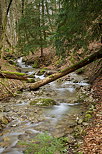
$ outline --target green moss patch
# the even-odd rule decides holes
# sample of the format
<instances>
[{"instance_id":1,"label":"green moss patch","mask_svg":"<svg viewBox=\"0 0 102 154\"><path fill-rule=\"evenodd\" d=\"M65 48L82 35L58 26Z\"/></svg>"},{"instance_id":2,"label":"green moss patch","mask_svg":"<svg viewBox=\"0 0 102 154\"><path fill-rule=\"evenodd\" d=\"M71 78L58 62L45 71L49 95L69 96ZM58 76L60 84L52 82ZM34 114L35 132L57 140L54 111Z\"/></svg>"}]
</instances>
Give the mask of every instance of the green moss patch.
<instances>
[{"instance_id":1,"label":"green moss patch","mask_svg":"<svg viewBox=\"0 0 102 154\"><path fill-rule=\"evenodd\" d=\"M53 99L47 98L41 98L34 100L30 102L30 105L43 106L49 106L56 105L56 103Z\"/></svg>"},{"instance_id":2,"label":"green moss patch","mask_svg":"<svg viewBox=\"0 0 102 154\"><path fill-rule=\"evenodd\" d=\"M25 73L13 72L5 71L1 71L1 73L11 74L21 76L27 75Z\"/></svg>"},{"instance_id":3,"label":"green moss patch","mask_svg":"<svg viewBox=\"0 0 102 154\"><path fill-rule=\"evenodd\" d=\"M92 117L92 115L88 113L85 115L84 121L87 121L85 122L89 121Z\"/></svg>"}]
</instances>

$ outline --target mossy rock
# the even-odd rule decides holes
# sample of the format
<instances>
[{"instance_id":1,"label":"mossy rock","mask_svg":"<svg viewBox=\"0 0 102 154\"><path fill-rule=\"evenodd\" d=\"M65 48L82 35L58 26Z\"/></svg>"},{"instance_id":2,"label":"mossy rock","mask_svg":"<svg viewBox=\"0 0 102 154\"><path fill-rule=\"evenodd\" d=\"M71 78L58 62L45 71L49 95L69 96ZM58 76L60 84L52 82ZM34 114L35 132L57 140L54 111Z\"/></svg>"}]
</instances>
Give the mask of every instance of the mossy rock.
<instances>
[{"instance_id":1,"label":"mossy rock","mask_svg":"<svg viewBox=\"0 0 102 154\"><path fill-rule=\"evenodd\" d=\"M46 71L45 69L41 69L40 72L42 76Z\"/></svg>"},{"instance_id":2,"label":"mossy rock","mask_svg":"<svg viewBox=\"0 0 102 154\"><path fill-rule=\"evenodd\" d=\"M86 122L89 121L92 117L92 115L88 113L85 115L84 121Z\"/></svg>"},{"instance_id":3,"label":"mossy rock","mask_svg":"<svg viewBox=\"0 0 102 154\"><path fill-rule=\"evenodd\" d=\"M34 100L30 102L30 105L41 106L49 106L56 105L56 103L53 99L47 98L41 98Z\"/></svg>"},{"instance_id":4,"label":"mossy rock","mask_svg":"<svg viewBox=\"0 0 102 154\"><path fill-rule=\"evenodd\" d=\"M38 75L42 75L47 71L44 69L42 69L38 71L37 74Z\"/></svg>"}]
</instances>

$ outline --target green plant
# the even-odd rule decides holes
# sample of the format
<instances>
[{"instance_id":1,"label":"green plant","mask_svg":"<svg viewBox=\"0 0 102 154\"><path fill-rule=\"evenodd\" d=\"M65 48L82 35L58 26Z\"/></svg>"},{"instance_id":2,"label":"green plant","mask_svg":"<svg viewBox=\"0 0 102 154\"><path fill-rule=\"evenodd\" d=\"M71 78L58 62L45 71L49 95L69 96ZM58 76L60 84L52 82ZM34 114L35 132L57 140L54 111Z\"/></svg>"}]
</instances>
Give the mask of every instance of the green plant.
<instances>
[{"instance_id":1,"label":"green plant","mask_svg":"<svg viewBox=\"0 0 102 154\"><path fill-rule=\"evenodd\" d=\"M92 117L92 115L88 113L85 115L84 121L89 121Z\"/></svg>"},{"instance_id":2,"label":"green plant","mask_svg":"<svg viewBox=\"0 0 102 154\"><path fill-rule=\"evenodd\" d=\"M41 69L39 74L42 75L47 71L43 68Z\"/></svg>"},{"instance_id":3,"label":"green plant","mask_svg":"<svg viewBox=\"0 0 102 154\"><path fill-rule=\"evenodd\" d=\"M39 68L39 64L37 60L36 60L33 65L32 67L35 68Z\"/></svg>"},{"instance_id":4,"label":"green plant","mask_svg":"<svg viewBox=\"0 0 102 154\"><path fill-rule=\"evenodd\" d=\"M44 134L40 134L35 137L35 139L28 143L24 142L18 144L22 145L26 145L27 148L24 153L27 154L51 154L60 153L60 154L64 152L62 151L65 151L64 145L64 141L63 138L55 138L51 136L46 133Z\"/></svg>"},{"instance_id":5,"label":"green plant","mask_svg":"<svg viewBox=\"0 0 102 154\"><path fill-rule=\"evenodd\" d=\"M101 32L101 28L100 26L102 22L102 10L100 6L102 5L102 1L96 0L88 1L90 0L81 1L83 0L77 0L79 1L73 0L62 0L62 7L58 15L58 18L56 22L57 26L55 36L55 40L56 52L58 55L62 55L63 54L67 51L70 53L74 53L79 49L83 48L83 53L80 54L82 54L88 52L89 52L87 46L88 48L89 43L95 41L93 40L98 40L102 37L100 37ZM73 59L72 60L73 62Z\"/></svg>"}]
</instances>

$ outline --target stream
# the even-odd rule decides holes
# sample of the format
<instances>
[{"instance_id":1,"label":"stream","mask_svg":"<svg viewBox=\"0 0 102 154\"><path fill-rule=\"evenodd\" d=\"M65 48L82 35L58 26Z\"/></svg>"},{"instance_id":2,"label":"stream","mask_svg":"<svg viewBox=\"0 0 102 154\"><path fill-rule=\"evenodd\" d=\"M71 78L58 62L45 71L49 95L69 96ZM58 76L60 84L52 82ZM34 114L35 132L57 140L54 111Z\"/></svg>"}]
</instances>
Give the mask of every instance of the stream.
<instances>
[{"instance_id":1,"label":"stream","mask_svg":"<svg viewBox=\"0 0 102 154\"><path fill-rule=\"evenodd\" d=\"M40 133L44 133L46 132L55 137L61 137L71 133L73 130L73 128L76 123L76 119L80 114L84 112L86 108L84 104L79 102L78 100L78 96L80 92L80 89L83 88L87 90L90 86L85 78L85 76L78 75L75 73L71 73L66 77L68 78L62 78L48 84L40 88L39 90L35 91L22 91L24 92L15 97L11 97L11 98L5 101L1 101L0 104L2 104L4 108L5 115L10 118L10 122L6 127L1 133L0 140L0 153L3 154L23 154L24 148L24 147L17 145L18 141L27 141L31 140L37 135ZM38 70L26 65L22 61L22 57L17 60L18 65L21 69L21 71L26 73L30 75L35 73L35 77L37 80L45 78L44 77L44 75L39 75L34 72L38 72ZM42 107L31 105L30 106L30 102L39 98L50 98L56 101L57 103L58 104L48 107Z\"/></svg>"}]
</instances>

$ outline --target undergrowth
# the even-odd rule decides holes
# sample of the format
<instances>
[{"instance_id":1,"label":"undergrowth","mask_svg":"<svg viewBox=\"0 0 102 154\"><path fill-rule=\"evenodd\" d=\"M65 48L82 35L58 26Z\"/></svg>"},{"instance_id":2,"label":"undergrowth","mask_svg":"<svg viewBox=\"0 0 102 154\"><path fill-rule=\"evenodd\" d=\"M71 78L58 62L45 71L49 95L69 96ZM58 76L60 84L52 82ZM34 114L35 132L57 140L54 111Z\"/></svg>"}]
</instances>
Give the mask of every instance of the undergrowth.
<instances>
[{"instance_id":1,"label":"undergrowth","mask_svg":"<svg viewBox=\"0 0 102 154\"><path fill-rule=\"evenodd\" d=\"M26 146L26 150L23 152L26 154L62 154L67 152L66 148L65 150L66 138L56 138L51 136L46 133L44 134L40 134L35 137L34 140L33 140L29 142L21 142L18 144Z\"/></svg>"}]
</instances>

